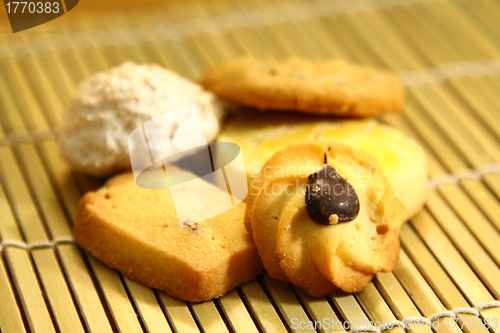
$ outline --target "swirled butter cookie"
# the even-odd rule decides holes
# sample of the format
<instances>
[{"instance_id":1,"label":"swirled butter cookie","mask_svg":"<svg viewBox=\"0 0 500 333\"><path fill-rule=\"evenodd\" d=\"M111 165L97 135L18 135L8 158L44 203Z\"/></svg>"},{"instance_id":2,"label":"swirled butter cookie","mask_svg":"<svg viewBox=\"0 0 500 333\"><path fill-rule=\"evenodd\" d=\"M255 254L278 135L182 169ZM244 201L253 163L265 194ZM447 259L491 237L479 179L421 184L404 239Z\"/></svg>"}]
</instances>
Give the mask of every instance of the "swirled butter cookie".
<instances>
[{"instance_id":1,"label":"swirled butter cookie","mask_svg":"<svg viewBox=\"0 0 500 333\"><path fill-rule=\"evenodd\" d=\"M261 176L254 180L247 204L247 213L255 242L264 265L270 276L283 281L290 281L304 289L312 296L323 296L338 290L354 292L364 289L377 272L390 272L397 263L399 252L398 232L406 216L405 206L397 199L391 186L373 157L366 153L338 143L292 145L276 153L265 163Z\"/></svg>"},{"instance_id":2,"label":"swirled butter cookie","mask_svg":"<svg viewBox=\"0 0 500 333\"><path fill-rule=\"evenodd\" d=\"M246 173L249 186L254 178L258 177L265 162L278 151L292 144L307 142L325 141L341 143L368 153L377 159L378 164L390 183L395 192L397 198L406 206L408 214L407 218L413 217L422 207L426 199L428 174L427 167L427 159L424 151L418 143L393 127L382 124L374 119L339 120L328 117L322 117L272 112L261 114L254 112L245 112L230 120L219 136L218 141L236 143L241 149L245 164L245 169L239 172Z\"/></svg>"},{"instance_id":3,"label":"swirled butter cookie","mask_svg":"<svg viewBox=\"0 0 500 333\"><path fill-rule=\"evenodd\" d=\"M359 117L401 112L405 101L405 95L403 87L398 78L394 75L385 71L357 65L341 60L334 60L318 62L296 59L290 59L282 61L272 60L259 60L252 58L240 58L223 63L210 69L201 80L201 84L221 98L234 103L257 108L263 110L280 110L293 111L314 114Z\"/></svg>"}]
</instances>

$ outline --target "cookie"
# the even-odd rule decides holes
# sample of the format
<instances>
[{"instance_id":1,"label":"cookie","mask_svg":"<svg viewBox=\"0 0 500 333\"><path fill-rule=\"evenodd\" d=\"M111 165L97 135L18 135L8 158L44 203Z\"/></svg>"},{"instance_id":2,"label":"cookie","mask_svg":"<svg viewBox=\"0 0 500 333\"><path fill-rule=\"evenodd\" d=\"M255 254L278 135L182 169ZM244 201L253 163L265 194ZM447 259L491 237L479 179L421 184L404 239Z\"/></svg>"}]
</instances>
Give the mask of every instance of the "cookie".
<instances>
[{"instance_id":1,"label":"cookie","mask_svg":"<svg viewBox=\"0 0 500 333\"><path fill-rule=\"evenodd\" d=\"M246 169L240 171L247 174L248 184L259 174L264 163L275 153L291 144L307 141L318 141L338 142L369 153L375 157L382 170L390 182L399 200L406 206L408 214L407 218L414 216L422 207L426 198L427 180L428 176L426 155L419 144L396 129L380 123L373 119L341 120L324 117L285 114L274 112L263 114L255 112L246 112L231 119L219 135L218 140L222 142L233 142L241 147Z\"/></svg>"},{"instance_id":2,"label":"cookie","mask_svg":"<svg viewBox=\"0 0 500 333\"><path fill-rule=\"evenodd\" d=\"M405 101L405 95L403 87L398 78L394 75L385 71L357 65L341 60L334 60L319 62L295 59L290 59L282 61L272 60L259 60L251 58L240 58L223 63L212 68L204 75L200 82L206 89L211 91L221 98L234 103L264 110L279 110L294 111L313 114L359 117L401 112Z\"/></svg>"},{"instance_id":3,"label":"cookie","mask_svg":"<svg viewBox=\"0 0 500 333\"><path fill-rule=\"evenodd\" d=\"M148 189L140 188L135 184L133 174L129 172L111 178L99 191L87 193L81 200L73 228L75 240L95 257L129 277L150 287L161 289L174 297L193 302L204 301L218 297L239 285L250 281L263 271L262 264L250 234L246 231L243 222L245 203L241 203L229 210L212 218L196 223L179 223L170 190ZM209 191L214 202L228 194L211 184L204 181L200 186L199 191ZM170 167L169 172L176 172L179 177L192 177L191 173ZM190 206L193 215L203 215L202 211L210 208ZM186 192L184 198L176 198L182 202L189 202L194 193ZM149 177L146 173L140 177ZM143 182L150 180L143 178Z\"/></svg>"},{"instance_id":4,"label":"cookie","mask_svg":"<svg viewBox=\"0 0 500 333\"><path fill-rule=\"evenodd\" d=\"M104 178L124 169L130 169L130 161L127 140L130 133L136 128L152 118L194 103L207 141L215 138L218 133L224 113L215 96L197 84L157 65L139 65L131 62L127 62L106 72L96 73L78 86L70 106L65 113L60 131L59 142L62 154L77 171ZM158 136L167 144L185 136L180 125L184 121L180 118L170 123L163 122L161 127L155 129L154 135Z\"/></svg>"},{"instance_id":5,"label":"cookie","mask_svg":"<svg viewBox=\"0 0 500 333\"><path fill-rule=\"evenodd\" d=\"M307 291L312 296L321 297L336 291L355 292L364 289L376 273L392 271L397 262L400 248L398 233L406 215L405 207L396 197L389 182L382 173L374 158L366 153L338 143L302 144L292 145L278 152L269 159L264 166L267 176L261 178L256 192L248 199L247 208L251 221L252 234L265 268L271 276L277 279L291 282ZM345 209L346 206L357 206L357 209ZM316 206L315 200L320 200L320 205ZM322 198L313 198L318 194ZM331 204L337 200L337 205ZM324 223L324 216L328 222Z\"/></svg>"}]
</instances>

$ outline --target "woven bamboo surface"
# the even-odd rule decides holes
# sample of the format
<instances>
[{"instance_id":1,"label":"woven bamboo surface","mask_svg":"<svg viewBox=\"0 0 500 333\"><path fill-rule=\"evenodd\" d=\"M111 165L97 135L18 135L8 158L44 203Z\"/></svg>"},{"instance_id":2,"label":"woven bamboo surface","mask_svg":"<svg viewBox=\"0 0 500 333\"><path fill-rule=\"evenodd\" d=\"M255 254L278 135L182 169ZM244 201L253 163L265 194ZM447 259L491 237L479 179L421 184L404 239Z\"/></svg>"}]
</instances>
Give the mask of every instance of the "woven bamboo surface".
<instances>
[{"instance_id":1,"label":"woven bamboo surface","mask_svg":"<svg viewBox=\"0 0 500 333\"><path fill-rule=\"evenodd\" d=\"M141 9L136 2L126 0L122 6L130 11L97 11L76 9L44 27L18 34L0 33L0 259L0 327L2 332L226 332L286 332L307 321L359 322L363 319L393 321L417 317L437 320L441 325L432 329L437 333L487 333L484 322L491 322L491 333L500 331L500 285L500 3L488 0L472 0L286 1L187 1L183 3L151 4ZM337 57L392 70L400 76L407 88L409 99L404 115L382 117L381 121L394 125L423 144L428 156L430 172L428 201L424 210L403 226L400 236L402 244L401 258L394 273L378 275L366 290L353 295L315 299L289 284L276 281L264 275L217 300L195 304L184 302L130 280L83 252L72 239L71 226L81 194L99 186L101 181L73 172L59 155L55 138L62 114L78 82L97 71L104 70L128 60L144 63L156 62L192 79L197 79L205 69L222 60L245 54L282 58L293 56L317 60ZM431 317L437 313L452 317L454 309L461 319L455 327L450 317ZM431 332L431 327L424 325L407 332ZM346 332L339 326L319 332ZM8 31L7 23L1 22L2 31ZM298 327L296 331L316 331Z\"/></svg>"}]
</instances>

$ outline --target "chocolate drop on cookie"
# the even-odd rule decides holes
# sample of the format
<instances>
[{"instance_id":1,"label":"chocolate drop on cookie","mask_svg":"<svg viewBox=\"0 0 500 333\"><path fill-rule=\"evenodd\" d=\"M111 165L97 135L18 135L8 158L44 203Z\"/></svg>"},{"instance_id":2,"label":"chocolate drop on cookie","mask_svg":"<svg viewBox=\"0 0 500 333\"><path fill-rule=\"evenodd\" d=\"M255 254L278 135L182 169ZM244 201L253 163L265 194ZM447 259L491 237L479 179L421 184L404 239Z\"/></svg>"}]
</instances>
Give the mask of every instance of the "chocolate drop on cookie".
<instances>
[{"instance_id":1,"label":"chocolate drop on cookie","mask_svg":"<svg viewBox=\"0 0 500 333\"><path fill-rule=\"evenodd\" d=\"M352 221L356 218L359 212L359 200L354 188L348 181L341 177L333 166L329 165L325 165L325 167L319 171L310 175L305 197L307 213L312 220L319 224L326 225Z\"/></svg>"}]
</instances>

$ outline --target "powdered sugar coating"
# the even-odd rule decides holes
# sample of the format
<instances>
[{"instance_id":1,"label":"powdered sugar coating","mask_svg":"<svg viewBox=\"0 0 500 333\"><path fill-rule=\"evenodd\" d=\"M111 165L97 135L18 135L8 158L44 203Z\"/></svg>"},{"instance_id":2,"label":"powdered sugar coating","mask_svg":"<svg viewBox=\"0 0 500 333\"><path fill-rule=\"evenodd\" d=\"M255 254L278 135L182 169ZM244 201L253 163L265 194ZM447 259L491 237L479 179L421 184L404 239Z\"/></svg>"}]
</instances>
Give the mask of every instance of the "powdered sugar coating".
<instances>
[{"instance_id":1,"label":"powdered sugar coating","mask_svg":"<svg viewBox=\"0 0 500 333\"><path fill-rule=\"evenodd\" d=\"M80 84L76 91L71 104L65 113L59 140L63 156L79 171L101 177L110 175L118 171L130 168L127 139L131 131L153 117L195 103L207 142L213 140L219 131L224 112L213 94L204 90L201 86L179 75L156 64L146 65L139 65L132 62L127 62L106 72L96 73ZM158 129L160 135L169 141L183 134L178 131L177 123L173 122L164 128Z\"/></svg>"}]
</instances>

